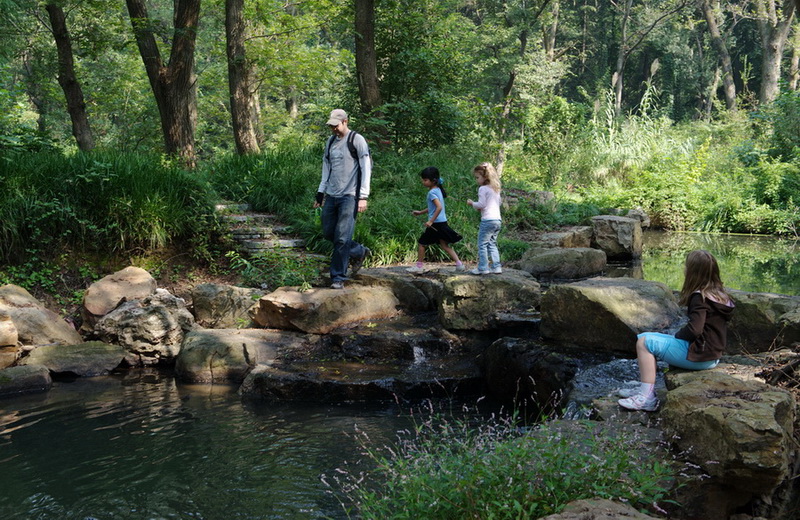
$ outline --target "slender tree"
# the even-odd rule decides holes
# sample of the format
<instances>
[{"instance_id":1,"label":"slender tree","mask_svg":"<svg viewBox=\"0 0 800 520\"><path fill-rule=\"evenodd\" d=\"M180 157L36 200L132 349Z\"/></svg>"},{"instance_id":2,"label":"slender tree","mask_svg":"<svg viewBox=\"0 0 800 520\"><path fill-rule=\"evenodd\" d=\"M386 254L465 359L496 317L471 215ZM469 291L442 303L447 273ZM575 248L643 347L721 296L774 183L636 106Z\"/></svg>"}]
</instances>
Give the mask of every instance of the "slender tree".
<instances>
[{"instance_id":1,"label":"slender tree","mask_svg":"<svg viewBox=\"0 0 800 520\"><path fill-rule=\"evenodd\" d=\"M720 28L719 18L721 15L721 9L719 0L698 0L698 6L705 19L710 36L712 45L717 53L721 66L721 77L723 84L723 91L727 110L736 110L737 106L736 97L736 88L733 75L733 69L732 62L727 42Z\"/></svg>"},{"instance_id":2,"label":"slender tree","mask_svg":"<svg viewBox=\"0 0 800 520\"><path fill-rule=\"evenodd\" d=\"M775 99L779 92L778 83L780 79L781 63L785 46L791 27L795 12L796 4L794 0L755 0L756 19L761 39L762 55L761 80L761 87L759 93L759 102L763 104L769 103Z\"/></svg>"},{"instance_id":3,"label":"slender tree","mask_svg":"<svg viewBox=\"0 0 800 520\"><path fill-rule=\"evenodd\" d=\"M154 34L154 23L150 20L144 0L126 0L127 6L136 40L159 111L166 153L181 157L187 166L191 167L195 166L195 144L194 139L196 120L196 97L194 68L194 55L200 9L200 0L174 0L174 29L170 57L167 65L163 61Z\"/></svg>"},{"instance_id":4,"label":"slender tree","mask_svg":"<svg viewBox=\"0 0 800 520\"><path fill-rule=\"evenodd\" d=\"M58 58L58 82L62 89L66 98L67 108L72 124L72 133L80 150L88 151L94 148L94 141L86 111L86 106L81 86L75 74L74 61L71 41L66 23L66 19L63 9L55 2L51 1L45 7L49 17L51 31L55 41Z\"/></svg>"},{"instance_id":5,"label":"slender tree","mask_svg":"<svg viewBox=\"0 0 800 520\"><path fill-rule=\"evenodd\" d=\"M375 11L374 0L355 0L355 57L359 96L363 110L368 114L383 104L379 85L377 69L377 56L375 48Z\"/></svg>"},{"instance_id":6,"label":"slender tree","mask_svg":"<svg viewBox=\"0 0 800 520\"><path fill-rule=\"evenodd\" d=\"M237 152L241 155L260 152L256 130L258 123L254 116L258 114L256 107L257 103L257 92L252 83L253 73L252 63L246 58L245 45L247 26L243 15L244 0L226 0L225 5L226 20L225 24L226 32L228 71L228 79L230 95L230 105L233 133Z\"/></svg>"}]
</instances>

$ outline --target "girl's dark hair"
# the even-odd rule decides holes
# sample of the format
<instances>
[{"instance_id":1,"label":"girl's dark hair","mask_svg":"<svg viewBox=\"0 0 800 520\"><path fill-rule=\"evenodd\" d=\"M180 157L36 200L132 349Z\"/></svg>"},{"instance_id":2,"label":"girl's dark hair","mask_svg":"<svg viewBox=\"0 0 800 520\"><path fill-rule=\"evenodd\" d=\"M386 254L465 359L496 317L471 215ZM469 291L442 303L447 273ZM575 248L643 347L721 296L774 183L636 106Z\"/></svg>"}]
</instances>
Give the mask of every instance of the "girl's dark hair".
<instances>
[{"instance_id":1,"label":"girl's dark hair","mask_svg":"<svg viewBox=\"0 0 800 520\"><path fill-rule=\"evenodd\" d=\"M446 198L447 196L446 192L443 186L443 180L440 176L438 168L430 166L423 169L420 173L420 177L431 181L441 190L443 198Z\"/></svg>"},{"instance_id":2,"label":"girl's dark hair","mask_svg":"<svg viewBox=\"0 0 800 520\"><path fill-rule=\"evenodd\" d=\"M730 298L721 280L718 263L712 254L704 250L693 250L686 257L684 283L681 292L680 304L686 305L692 294L699 291L705 297L726 304Z\"/></svg>"}]
</instances>

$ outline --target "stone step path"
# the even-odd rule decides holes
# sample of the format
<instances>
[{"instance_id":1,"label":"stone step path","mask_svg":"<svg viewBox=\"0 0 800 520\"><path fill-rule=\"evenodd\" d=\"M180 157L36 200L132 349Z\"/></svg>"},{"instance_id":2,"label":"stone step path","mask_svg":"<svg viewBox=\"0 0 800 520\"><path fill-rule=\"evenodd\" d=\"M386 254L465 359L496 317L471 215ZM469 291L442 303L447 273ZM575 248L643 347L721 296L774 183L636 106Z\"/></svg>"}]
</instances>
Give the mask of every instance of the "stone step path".
<instances>
[{"instance_id":1,"label":"stone step path","mask_svg":"<svg viewBox=\"0 0 800 520\"><path fill-rule=\"evenodd\" d=\"M215 210L220 220L227 226L234 241L238 243L244 251L252 255L266 250L279 249L302 251L306 245L304 240L292 236L291 228L278 222L276 216L269 214L253 212L249 204L229 203L224 202L216 205Z\"/></svg>"}]
</instances>

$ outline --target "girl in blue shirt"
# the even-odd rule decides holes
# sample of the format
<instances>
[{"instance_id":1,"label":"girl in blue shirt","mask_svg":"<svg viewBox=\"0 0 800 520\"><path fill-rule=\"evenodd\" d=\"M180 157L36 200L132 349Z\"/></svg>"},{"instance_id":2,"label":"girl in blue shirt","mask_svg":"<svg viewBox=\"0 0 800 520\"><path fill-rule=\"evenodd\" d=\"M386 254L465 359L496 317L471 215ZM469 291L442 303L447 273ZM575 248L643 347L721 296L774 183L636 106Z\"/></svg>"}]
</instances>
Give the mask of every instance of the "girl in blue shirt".
<instances>
[{"instance_id":1,"label":"girl in blue shirt","mask_svg":"<svg viewBox=\"0 0 800 520\"><path fill-rule=\"evenodd\" d=\"M438 243L455 263L456 271L462 271L466 269L451 245L461 240L462 236L448 226L444 201L446 193L442 186L442 181L439 171L436 167L428 167L422 170L420 174L423 186L428 187L427 202L427 209L419 210L412 210L411 214L416 216L425 214L429 217L425 223L426 229L418 241L418 259L415 266L408 268L408 272L419 273L424 272L423 265L426 247Z\"/></svg>"}]
</instances>

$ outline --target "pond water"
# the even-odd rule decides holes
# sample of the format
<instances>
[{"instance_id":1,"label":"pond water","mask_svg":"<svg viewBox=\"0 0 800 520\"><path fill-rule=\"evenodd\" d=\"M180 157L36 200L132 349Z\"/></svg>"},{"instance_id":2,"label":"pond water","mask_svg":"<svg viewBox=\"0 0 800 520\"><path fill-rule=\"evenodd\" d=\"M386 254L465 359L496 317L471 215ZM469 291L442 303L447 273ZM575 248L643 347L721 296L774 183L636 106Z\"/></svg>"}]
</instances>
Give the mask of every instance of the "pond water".
<instances>
[{"instance_id":1,"label":"pond water","mask_svg":"<svg viewBox=\"0 0 800 520\"><path fill-rule=\"evenodd\" d=\"M172 376L145 369L123 375L56 383L49 393L0 400L0 517L4 520L225 520L349 518L319 477L332 474L346 463L362 460L361 450L353 435L356 426L368 433L373 447L394 442L397 431L410 427L407 410L393 404L365 405L264 404L243 402L231 386L177 384ZM800 295L800 263L796 242L757 237L658 233L647 232L642 265L621 267L615 273L664 282L675 289L680 289L685 253L698 247L710 250L719 259L725 284L736 289ZM484 400L482 414L497 410ZM461 404L451 406L458 413Z\"/></svg>"},{"instance_id":2,"label":"pond water","mask_svg":"<svg viewBox=\"0 0 800 520\"><path fill-rule=\"evenodd\" d=\"M718 259L723 282L728 288L754 292L768 292L800 296L800 241L793 239L780 239L765 236L686 233L670 233L647 230L644 234L644 245L641 265L635 267L623 266L613 269L610 274L615 276L626 275L664 283L676 290L680 290L683 282L683 266L687 253L695 249L706 249Z\"/></svg>"}]
</instances>

